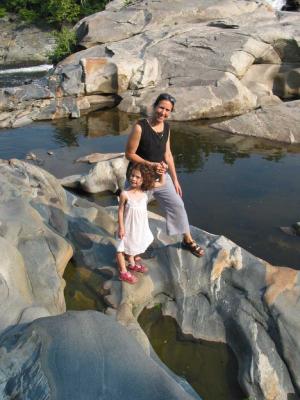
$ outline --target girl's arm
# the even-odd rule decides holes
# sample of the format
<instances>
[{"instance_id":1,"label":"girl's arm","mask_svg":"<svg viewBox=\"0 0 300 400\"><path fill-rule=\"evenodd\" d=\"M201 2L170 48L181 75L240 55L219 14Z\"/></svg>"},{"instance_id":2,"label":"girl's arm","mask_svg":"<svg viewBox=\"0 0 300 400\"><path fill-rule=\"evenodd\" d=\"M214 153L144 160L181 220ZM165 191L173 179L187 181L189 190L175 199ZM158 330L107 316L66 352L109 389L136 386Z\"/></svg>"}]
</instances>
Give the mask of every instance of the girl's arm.
<instances>
[{"instance_id":1,"label":"girl's arm","mask_svg":"<svg viewBox=\"0 0 300 400\"><path fill-rule=\"evenodd\" d=\"M173 182L176 191L182 198L182 190L178 180L173 157L170 146L170 134L169 132L169 137L167 142L166 145L165 160L168 166L169 172Z\"/></svg>"},{"instance_id":2,"label":"girl's arm","mask_svg":"<svg viewBox=\"0 0 300 400\"><path fill-rule=\"evenodd\" d=\"M165 177L165 173L160 173L158 174L159 176L159 181L155 181L154 186L154 188L160 187L164 185L166 180Z\"/></svg>"},{"instance_id":3,"label":"girl's arm","mask_svg":"<svg viewBox=\"0 0 300 400\"><path fill-rule=\"evenodd\" d=\"M127 199L125 194L123 193L125 192L121 192L120 197L120 199L118 211L118 236L121 240L125 236L124 219L124 210Z\"/></svg>"},{"instance_id":4,"label":"girl's arm","mask_svg":"<svg viewBox=\"0 0 300 400\"><path fill-rule=\"evenodd\" d=\"M125 154L126 158L134 163L141 163L155 168L156 170L161 168L161 167L160 163L152 162L144 159L138 155L136 153L137 150L140 142L142 132L142 128L139 124L135 124L129 136L126 147Z\"/></svg>"}]
</instances>

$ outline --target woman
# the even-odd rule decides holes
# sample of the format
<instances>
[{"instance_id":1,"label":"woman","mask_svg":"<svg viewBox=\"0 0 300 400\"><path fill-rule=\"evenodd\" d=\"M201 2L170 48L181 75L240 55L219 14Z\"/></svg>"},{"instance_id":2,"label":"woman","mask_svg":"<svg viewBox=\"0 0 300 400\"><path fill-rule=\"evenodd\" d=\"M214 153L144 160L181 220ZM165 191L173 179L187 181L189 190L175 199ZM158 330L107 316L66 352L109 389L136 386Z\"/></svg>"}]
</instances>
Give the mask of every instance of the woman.
<instances>
[{"instance_id":1,"label":"woman","mask_svg":"<svg viewBox=\"0 0 300 400\"><path fill-rule=\"evenodd\" d=\"M170 146L170 133L169 124L165 121L173 110L176 101L174 97L166 93L162 93L157 98L153 105L153 111L150 118L138 121L134 126L128 140L126 150L126 156L130 163L142 163L154 167L158 173L164 173L168 170L165 184L161 187L154 189L153 194L166 216L167 228L167 233L171 235L183 234L182 247L188 250L197 257L203 256L204 251L193 239L190 232L189 224L186 212L182 198L182 190L177 177L174 161Z\"/></svg>"}]
</instances>

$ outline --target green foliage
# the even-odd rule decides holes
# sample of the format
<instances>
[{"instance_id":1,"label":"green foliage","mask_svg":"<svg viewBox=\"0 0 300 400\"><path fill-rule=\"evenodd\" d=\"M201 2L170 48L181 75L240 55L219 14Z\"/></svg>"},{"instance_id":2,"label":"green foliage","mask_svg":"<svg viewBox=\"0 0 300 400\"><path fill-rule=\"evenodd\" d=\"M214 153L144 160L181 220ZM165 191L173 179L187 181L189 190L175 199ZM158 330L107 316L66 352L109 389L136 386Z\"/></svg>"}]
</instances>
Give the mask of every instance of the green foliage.
<instances>
[{"instance_id":1,"label":"green foliage","mask_svg":"<svg viewBox=\"0 0 300 400\"><path fill-rule=\"evenodd\" d=\"M41 9L41 13L46 17L47 21L51 24L57 24L60 26L65 22L75 22L78 18L80 14L80 6L73 0L48 0L43 3Z\"/></svg>"},{"instance_id":2,"label":"green foliage","mask_svg":"<svg viewBox=\"0 0 300 400\"><path fill-rule=\"evenodd\" d=\"M103 10L105 6L110 0L0 0L4 7L0 7L0 18L5 15L6 11L16 13L27 23L37 23L50 26L57 30L54 34L56 40L57 46L53 53L49 55L50 59L55 64L76 50L76 36L75 32L65 27L76 22L81 18L99 11Z\"/></svg>"},{"instance_id":3,"label":"green foliage","mask_svg":"<svg viewBox=\"0 0 300 400\"><path fill-rule=\"evenodd\" d=\"M84 16L103 10L105 6L110 0L2 0L4 11L18 13L22 19L28 22L38 22L41 20L59 29L66 23L74 23Z\"/></svg>"},{"instance_id":4,"label":"green foliage","mask_svg":"<svg viewBox=\"0 0 300 400\"><path fill-rule=\"evenodd\" d=\"M29 23L32 23L38 20L38 13L33 10L24 9L20 9L19 12L19 14L23 20Z\"/></svg>"},{"instance_id":5,"label":"green foliage","mask_svg":"<svg viewBox=\"0 0 300 400\"><path fill-rule=\"evenodd\" d=\"M50 59L54 63L56 63L60 61L70 54L75 51L76 43L76 33L72 30L70 30L65 27L64 26L60 32L54 32L53 34L56 40L57 45L53 53L49 54Z\"/></svg>"},{"instance_id":6,"label":"green foliage","mask_svg":"<svg viewBox=\"0 0 300 400\"><path fill-rule=\"evenodd\" d=\"M0 7L0 18L1 18L5 17L6 13L6 9L4 7Z\"/></svg>"},{"instance_id":7,"label":"green foliage","mask_svg":"<svg viewBox=\"0 0 300 400\"><path fill-rule=\"evenodd\" d=\"M124 0L124 6L126 7L131 5L135 2L132 0Z\"/></svg>"}]
</instances>

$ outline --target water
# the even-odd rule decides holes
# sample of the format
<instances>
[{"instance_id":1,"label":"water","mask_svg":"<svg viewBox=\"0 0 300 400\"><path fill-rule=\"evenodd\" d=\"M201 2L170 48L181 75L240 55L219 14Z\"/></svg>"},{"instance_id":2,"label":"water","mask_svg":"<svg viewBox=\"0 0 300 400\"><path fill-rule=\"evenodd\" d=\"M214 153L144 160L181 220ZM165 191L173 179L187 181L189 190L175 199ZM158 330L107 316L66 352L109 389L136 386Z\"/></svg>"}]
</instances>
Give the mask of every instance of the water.
<instances>
[{"instance_id":1,"label":"water","mask_svg":"<svg viewBox=\"0 0 300 400\"><path fill-rule=\"evenodd\" d=\"M41 65L33 67L20 68L10 69L6 69L0 70L0 88L20 86L27 83L34 81L38 81L47 76L50 70L54 66L45 64L46 65Z\"/></svg>"},{"instance_id":2,"label":"water","mask_svg":"<svg viewBox=\"0 0 300 400\"><path fill-rule=\"evenodd\" d=\"M286 235L280 230L280 226L289 226L300 220L300 186L299 182L300 160L300 145L283 145L257 139L227 135L213 130L201 123L172 123L172 147L180 181L183 189L185 203L191 224L215 234L222 234L256 255L276 265L285 265L300 269L300 238ZM31 149L42 159L44 168L60 177L88 171L89 165L73 162L76 158L94 152L119 152L124 150L128 132L135 117L112 111L95 112L79 120L61 120L55 123L43 122L12 130L0 130L0 158L24 158ZM111 198L106 194L93 196L94 200L101 204L109 204ZM53 156L47 155L47 150L55 151Z\"/></svg>"},{"instance_id":3,"label":"water","mask_svg":"<svg viewBox=\"0 0 300 400\"><path fill-rule=\"evenodd\" d=\"M200 340L196 340L186 335L183 335L178 325L174 319L170 317L163 317L158 306L151 309L143 311L139 318L139 323L147 335L155 351L163 362L174 372L179 376L184 377L201 397L204 400L242 400L246 397L243 393L237 381L238 369L237 361L229 347L221 343L213 343Z\"/></svg>"}]
</instances>

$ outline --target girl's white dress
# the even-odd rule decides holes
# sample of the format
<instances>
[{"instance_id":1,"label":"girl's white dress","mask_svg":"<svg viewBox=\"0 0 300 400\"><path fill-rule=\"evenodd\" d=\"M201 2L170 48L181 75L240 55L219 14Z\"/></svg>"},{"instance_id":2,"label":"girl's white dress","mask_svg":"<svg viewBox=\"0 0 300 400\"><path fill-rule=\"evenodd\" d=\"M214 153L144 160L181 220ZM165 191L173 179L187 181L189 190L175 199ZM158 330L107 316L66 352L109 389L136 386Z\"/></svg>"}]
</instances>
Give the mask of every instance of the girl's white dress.
<instances>
[{"instance_id":1,"label":"girl's white dress","mask_svg":"<svg viewBox=\"0 0 300 400\"><path fill-rule=\"evenodd\" d=\"M145 252L145 251L152 242L154 238L150 229L149 226L147 210L148 192L143 192L141 197L139 199L135 199L130 195L130 191L124 191L127 197L127 201L125 205L124 216L124 222L125 234L123 239L117 239L117 252L123 252L129 255L137 255Z\"/></svg>"}]
</instances>

